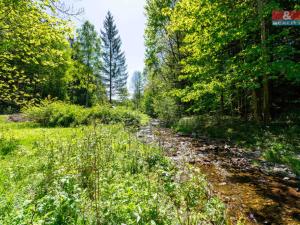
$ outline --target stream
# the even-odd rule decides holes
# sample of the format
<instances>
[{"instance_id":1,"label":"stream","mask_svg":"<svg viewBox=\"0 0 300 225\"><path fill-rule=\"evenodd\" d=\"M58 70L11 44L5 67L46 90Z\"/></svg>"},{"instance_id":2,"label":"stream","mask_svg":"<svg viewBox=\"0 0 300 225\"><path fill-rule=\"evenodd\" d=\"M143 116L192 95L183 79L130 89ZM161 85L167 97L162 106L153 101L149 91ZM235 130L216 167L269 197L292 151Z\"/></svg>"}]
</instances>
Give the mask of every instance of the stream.
<instances>
[{"instance_id":1,"label":"stream","mask_svg":"<svg viewBox=\"0 0 300 225\"><path fill-rule=\"evenodd\" d=\"M161 127L158 120L152 120L149 125L141 128L137 135L137 137L146 143L156 144L163 148L168 156L176 163L187 162L200 168L202 172L206 177L210 184L213 192L226 204L229 218L233 224L237 224L237 218L244 217L247 224L266 224L275 225L280 224L295 225L300 224L300 180L287 167L280 165L276 165L260 160L260 152L252 152L230 145L224 141L216 140L211 140L205 137L199 137L195 138L174 133L171 129Z\"/></svg>"}]
</instances>

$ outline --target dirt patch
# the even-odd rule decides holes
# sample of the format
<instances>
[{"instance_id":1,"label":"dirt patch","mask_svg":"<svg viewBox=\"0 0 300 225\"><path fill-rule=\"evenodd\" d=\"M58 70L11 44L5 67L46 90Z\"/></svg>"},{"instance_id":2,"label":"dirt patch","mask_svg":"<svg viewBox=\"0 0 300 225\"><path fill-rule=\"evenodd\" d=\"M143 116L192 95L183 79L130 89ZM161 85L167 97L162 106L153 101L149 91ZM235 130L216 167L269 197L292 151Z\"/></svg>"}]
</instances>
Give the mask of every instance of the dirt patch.
<instances>
[{"instance_id":1,"label":"dirt patch","mask_svg":"<svg viewBox=\"0 0 300 225\"><path fill-rule=\"evenodd\" d=\"M13 115L9 115L7 119L7 121L12 122L25 122L29 121L24 114L11 114Z\"/></svg>"}]
</instances>

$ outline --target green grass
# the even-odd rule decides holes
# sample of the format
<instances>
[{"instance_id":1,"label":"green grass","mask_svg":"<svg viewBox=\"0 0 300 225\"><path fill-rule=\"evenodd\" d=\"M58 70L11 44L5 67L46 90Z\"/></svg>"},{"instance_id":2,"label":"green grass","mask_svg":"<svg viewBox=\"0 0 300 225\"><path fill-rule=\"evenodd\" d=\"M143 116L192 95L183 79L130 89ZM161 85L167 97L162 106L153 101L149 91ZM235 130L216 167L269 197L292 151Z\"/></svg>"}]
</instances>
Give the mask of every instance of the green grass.
<instances>
[{"instance_id":1,"label":"green grass","mask_svg":"<svg viewBox=\"0 0 300 225\"><path fill-rule=\"evenodd\" d=\"M6 225L21 224L180 224L197 224L201 221L205 224L227 224L225 214L225 208L219 199L209 194L207 183L202 175L194 169L187 166L185 171L178 171L170 161L165 157L160 149L140 143L122 124L87 126L72 128L46 128L32 122L13 123L6 120L6 116L0 116L0 135L3 140L17 143L7 154L0 155L0 224Z\"/></svg>"},{"instance_id":2,"label":"green grass","mask_svg":"<svg viewBox=\"0 0 300 225\"><path fill-rule=\"evenodd\" d=\"M15 123L7 122L7 116L0 116L0 138L5 141L0 142L0 149L5 146L3 142L10 142L14 148L6 154L0 154L0 218L0 224L4 224L1 220L4 212L8 212L16 207L20 208L28 195L28 191L32 191L31 188L37 187L39 182L41 182L43 171L43 162L47 159L45 152L41 149L36 147L39 141L47 139L49 137L57 139L70 136L73 132L70 128L47 129L38 127L36 124L28 122L20 123Z\"/></svg>"},{"instance_id":3,"label":"green grass","mask_svg":"<svg viewBox=\"0 0 300 225\"><path fill-rule=\"evenodd\" d=\"M299 123L275 121L267 125L250 122L246 122L239 119L238 118L228 117L217 118L212 116L204 115L203 116L182 118L175 127L177 131L189 134L194 133L201 136L206 136L211 138L222 139L238 145L242 147L247 148L251 151L258 149L262 150L263 158L269 161L277 163L282 163L288 165L296 174L300 175L300 161L299 157L300 153L300 127Z\"/></svg>"}]
</instances>

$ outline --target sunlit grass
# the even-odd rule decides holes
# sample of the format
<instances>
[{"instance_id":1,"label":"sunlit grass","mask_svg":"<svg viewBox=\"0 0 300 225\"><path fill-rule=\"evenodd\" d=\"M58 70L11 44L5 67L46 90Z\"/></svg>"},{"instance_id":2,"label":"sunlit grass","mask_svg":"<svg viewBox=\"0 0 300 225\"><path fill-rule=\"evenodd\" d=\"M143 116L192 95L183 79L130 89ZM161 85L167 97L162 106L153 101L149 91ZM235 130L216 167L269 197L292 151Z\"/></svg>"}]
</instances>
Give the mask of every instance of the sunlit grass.
<instances>
[{"instance_id":1,"label":"sunlit grass","mask_svg":"<svg viewBox=\"0 0 300 225\"><path fill-rule=\"evenodd\" d=\"M207 184L203 176L199 172L187 167L187 171L178 171L171 161L165 157L161 149L140 143L122 124L107 125L99 124L70 128L43 128L32 122L15 123L7 121L6 115L0 117L0 136L5 140L10 140L17 144L6 154L0 156L0 224L65 224L178 224L187 220L218 224L226 224L225 207L219 199L209 194ZM179 177L186 177L182 181Z\"/></svg>"},{"instance_id":2,"label":"sunlit grass","mask_svg":"<svg viewBox=\"0 0 300 225\"><path fill-rule=\"evenodd\" d=\"M41 149L35 148L36 143L49 138L58 139L70 136L74 131L75 128L41 128L37 126L37 124L30 122L24 122L16 123L7 121L8 116L0 116L0 138L7 140L12 140L17 143L17 147L11 152L6 155L0 155L0 196L4 196L9 204L13 204L13 202L21 196L24 196L28 190L28 184L32 184L33 187L40 181L42 174L42 166L45 159L46 161L46 154Z\"/></svg>"}]
</instances>

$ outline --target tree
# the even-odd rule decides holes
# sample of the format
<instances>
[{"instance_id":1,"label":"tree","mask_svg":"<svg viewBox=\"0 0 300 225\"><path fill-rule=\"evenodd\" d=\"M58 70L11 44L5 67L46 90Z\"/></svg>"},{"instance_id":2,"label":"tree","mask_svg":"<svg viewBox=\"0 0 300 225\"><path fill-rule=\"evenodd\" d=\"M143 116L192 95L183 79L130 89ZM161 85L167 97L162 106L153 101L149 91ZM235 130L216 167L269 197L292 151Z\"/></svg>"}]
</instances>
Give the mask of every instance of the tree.
<instances>
[{"instance_id":1,"label":"tree","mask_svg":"<svg viewBox=\"0 0 300 225\"><path fill-rule=\"evenodd\" d=\"M124 52L121 51L121 47L122 43L112 15L110 12L108 12L104 22L104 30L101 31L102 45L103 54L102 55L103 65L102 69L103 73L103 82L107 89L109 97L109 101L112 102L113 96L119 96L123 92L126 87L127 79L128 76L127 71L126 61Z\"/></svg>"},{"instance_id":2,"label":"tree","mask_svg":"<svg viewBox=\"0 0 300 225\"><path fill-rule=\"evenodd\" d=\"M86 106L92 105L93 99L96 98L101 99L102 92L101 71L101 43L100 38L97 33L94 26L87 20L77 32L77 37L75 41L72 45L73 49L74 68L72 72L71 87L71 97L74 103L83 104Z\"/></svg>"},{"instance_id":3,"label":"tree","mask_svg":"<svg viewBox=\"0 0 300 225\"><path fill-rule=\"evenodd\" d=\"M132 77L133 93L133 101L135 104L135 106L137 109L140 108L140 104L141 102L143 89L144 83L143 76L141 72L139 71L135 71Z\"/></svg>"},{"instance_id":4,"label":"tree","mask_svg":"<svg viewBox=\"0 0 300 225\"><path fill-rule=\"evenodd\" d=\"M147 25L145 36L146 50L146 64L148 72L148 82L145 95L153 97L153 101L148 98L147 102L156 105L168 98L176 99L176 105L180 105L179 111L184 110L187 115L211 112L224 113L241 116L245 119L254 118L258 121L268 121L288 104L292 107L296 107L297 101L300 76L299 51L299 30L291 27L273 27L270 21L272 10L299 8L299 4L292 2L286 2L275 0L252 0L230 1L204 0L199 1L189 0L148 0L146 5Z\"/></svg>"},{"instance_id":5,"label":"tree","mask_svg":"<svg viewBox=\"0 0 300 225\"><path fill-rule=\"evenodd\" d=\"M177 110L176 114L182 112L181 108L182 102L178 97L173 94L173 90L183 86L183 82L179 80L182 65L179 63L183 57L181 51L183 34L179 31L174 32L168 29L167 29L171 21L171 15L178 1L179 0L147 0L146 7L147 24L145 32L146 58L147 82L148 80L147 86L145 89L145 95L148 100L143 102L147 104L147 111L152 111L151 114L158 114L158 107L156 107L162 98L166 96L172 101L176 103L177 109L173 108L173 113ZM174 115L170 117L177 117ZM162 109L164 103L162 103Z\"/></svg>"},{"instance_id":6,"label":"tree","mask_svg":"<svg viewBox=\"0 0 300 225\"><path fill-rule=\"evenodd\" d=\"M8 106L19 108L28 103L36 101L49 95L63 100L66 96L66 77L70 67L71 53L67 37L71 36L71 30L68 22L57 18L48 14L45 9L46 5L42 2L25 0L15 1L5 0L7 1L0 1L0 80L0 103L3 107Z\"/></svg>"},{"instance_id":7,"label":"tree","mask_svg":"<svg viewBox=\"0 0 300 225\"><path fill-rule=\"evenodd\" d=\"M125 107L129 107L133 104L130 104L133 102L129 99L130 95L127 88L124 88L119 91L118 100L115 102L118 103L120 105L127 106Z\"/></svg>"}]
</instances>

